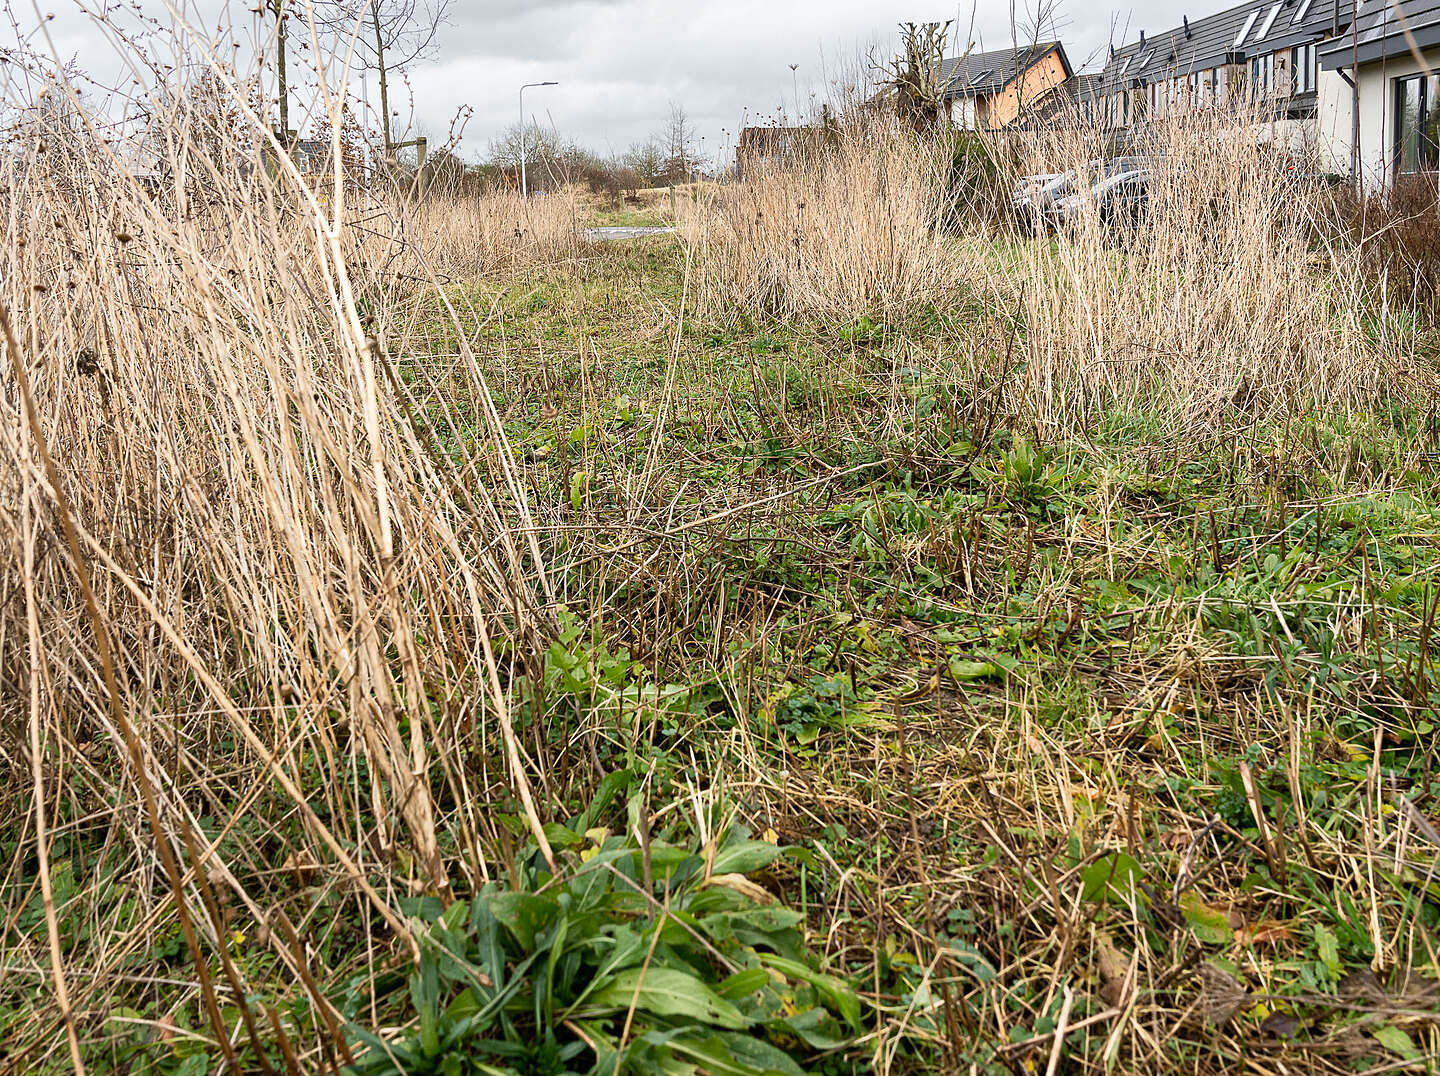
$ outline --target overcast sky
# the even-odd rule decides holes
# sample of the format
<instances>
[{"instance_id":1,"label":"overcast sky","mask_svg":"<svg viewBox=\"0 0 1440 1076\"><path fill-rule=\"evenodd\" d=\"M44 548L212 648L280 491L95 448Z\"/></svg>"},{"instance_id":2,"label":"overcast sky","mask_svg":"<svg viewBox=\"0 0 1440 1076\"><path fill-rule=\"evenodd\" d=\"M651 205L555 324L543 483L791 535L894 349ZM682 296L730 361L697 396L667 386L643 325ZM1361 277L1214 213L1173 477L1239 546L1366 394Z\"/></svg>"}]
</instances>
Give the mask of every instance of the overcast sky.
<instances>
[{"instance_id":1,"label":"overcast sky","mask_svg":"<svg viewBox=\"0 0 1440 1076\"><path fill-rule=\"evenodd\" d=\"M466 122L461 152L471 160L483 155L491 138L518 119L517 89L523 82L557 80L560 86L526 91L526 115L601 153L619 152L663 128L671 100L685 107L708 156L726 148L744 122L765 122L778 110L825 97L828 82L848 82L867 49L894 47L897 20L963 19L962 39L972 19L971 7L925 0L686 0L456 0L431 60L412 68L409 89L392 95L392 105L432 138L443 141L462 105L474 110ZM1179 0L1152 0L1137 11L1062 0L1057 16L1060 35L1076 68L1101 59L1108 41L1169 28L1184 14L1204 15L1228 5L1221 0L1199 8ZM41 0L56 52L105 81L121 70L113 46L74 0ZM170 0L208 31L228 25L244 56L254 54L256 0ZM977 48L1004 48L1011 43L1012 16L1027 22L1025 4L983 0L973 14ZM106 8L127 26L136 26L136 10L152 19L161 32L150 39L155 48L175 20L164 0L88 0L88 6ZM27 33L36 25L30 0L18 0L17 19ZM368 86L371 108L379 107L373 78ZM31 32L31 44L44 48L44 42Z\"/></svg>"}]
</instances>

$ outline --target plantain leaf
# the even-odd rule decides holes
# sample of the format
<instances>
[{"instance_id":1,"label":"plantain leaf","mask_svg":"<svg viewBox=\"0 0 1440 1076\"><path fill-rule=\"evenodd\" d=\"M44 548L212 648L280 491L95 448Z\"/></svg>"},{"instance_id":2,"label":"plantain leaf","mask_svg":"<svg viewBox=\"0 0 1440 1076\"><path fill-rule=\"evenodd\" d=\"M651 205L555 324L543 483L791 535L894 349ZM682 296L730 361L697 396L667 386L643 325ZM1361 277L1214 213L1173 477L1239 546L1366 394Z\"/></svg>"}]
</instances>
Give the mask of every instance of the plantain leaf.
<instances>
[{"instance_id":1,"label":"plantain leaf","mask_svg":"<svg viewBox=\"0 0 1440 1076\"><path fill-rule=\"evenodd\" d=\"M652 967L646 970L630 969L617 973L608 984L596 990L588 1000L587 1008L602 1008L620 1012L627 1011L633 1002L638 1010L661 1016L693 1019L700 1022L729 1029L742 1029L749 1025L747 1018L730 1002L721 997L695 976L677 969Z\"/></svg>"}]
</instances>

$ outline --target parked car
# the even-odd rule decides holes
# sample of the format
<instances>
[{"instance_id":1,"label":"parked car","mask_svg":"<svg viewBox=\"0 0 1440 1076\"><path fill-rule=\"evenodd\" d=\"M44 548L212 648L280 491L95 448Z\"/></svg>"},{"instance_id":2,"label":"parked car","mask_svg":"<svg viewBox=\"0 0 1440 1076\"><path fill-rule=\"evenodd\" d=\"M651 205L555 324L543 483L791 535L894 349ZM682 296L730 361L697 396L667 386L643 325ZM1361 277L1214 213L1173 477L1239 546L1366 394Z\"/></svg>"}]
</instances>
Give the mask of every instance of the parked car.
<instances>
[{"instance_id":1,"label":"parked car","mask_svg":"<svg viewBox=\"0 0 1440 1076\"><path fill-rule=\"evenodd\" d=\"M1147 170L1156 164L1157 157L1133 155L1111 158L1091 159L1083 168L1046 176L1027 177L1017 185L1012 203L1013 212L1025 230L1036 233L1052 229L1057 221L1057 207L1070 199L1094 190L1096 186L1118 176Z\"/></svg>"},{"instance_id":2,"label":"parked car","mask_svg":"<svg viewBox=\"0 0 1440 1076\"><path fill-rule=\"evenodd\" d=\"M1147 169L1134 169L1106 175L1087 189L1080 190L1056 202L1047 214L1047 221L1054 229L1073 227L1092 212L1103 225L1132 227L1141 222L1148 208L1150 173Z\"/></svg>"},{"instance_id":3,"label":"parked car","mask_svg":"<svg viewBox=\"0 0 1440 1076\"><path fill-rule=\"evenodd\" d=\"M1029 232L1037 231L1049 207L1058 199L1067 196L1073 186L1075 175L1072 171L1024 178L1017 186L1012 196L1012 210L1022 229Z\"/></svg>"}]
</instances>

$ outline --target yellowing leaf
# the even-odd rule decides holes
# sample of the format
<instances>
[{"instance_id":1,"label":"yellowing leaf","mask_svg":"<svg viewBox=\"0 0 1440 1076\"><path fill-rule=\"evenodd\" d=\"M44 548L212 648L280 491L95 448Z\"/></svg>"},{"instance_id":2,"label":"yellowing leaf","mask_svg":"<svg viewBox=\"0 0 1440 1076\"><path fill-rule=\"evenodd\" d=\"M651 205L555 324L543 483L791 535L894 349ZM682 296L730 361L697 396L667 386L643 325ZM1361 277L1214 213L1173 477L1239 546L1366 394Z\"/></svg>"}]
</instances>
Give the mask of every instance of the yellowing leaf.
<instances>
[{"instance_id":1,"label":"yellowing leaf","mask_svg":"<svg viewBox=\"0 0 1440 1076\"><path fill-rule=\"evenodd\" d=\"M1220 945L1228 944L1235 938L1230 926L1228 913L1224 910L1205 903L1194 891L1187 891L1181 895L1179 902L1181 911L1198 939L1205 943Z\"/></svg>"},{"instance_id":2,"label":"yellowing leaf","mask_svg":"<svg viewBox=\"0 0 1440 1076\"><path fill-rule=\"evenodd\" d=\"M760 904L768 904L774 902L774 897L768 890L747 878L743 874L733 873L713 875L709 881L709 885L716 885L731 889Z\"/></svg>"}]
</instances>

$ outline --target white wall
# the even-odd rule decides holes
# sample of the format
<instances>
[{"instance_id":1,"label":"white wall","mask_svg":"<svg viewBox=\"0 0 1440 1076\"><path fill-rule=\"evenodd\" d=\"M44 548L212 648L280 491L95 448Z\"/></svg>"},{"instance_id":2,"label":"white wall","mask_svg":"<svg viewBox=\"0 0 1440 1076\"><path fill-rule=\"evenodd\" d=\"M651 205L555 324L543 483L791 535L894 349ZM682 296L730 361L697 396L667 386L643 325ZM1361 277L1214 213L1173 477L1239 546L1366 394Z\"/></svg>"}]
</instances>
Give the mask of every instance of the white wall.
<instances>
[{"instance_id":1,"label":"white wall","mask_svg":"<svg viewBox=\"0 0 1440 1076\"><path fill-rule=\"evenodd\" d=\"M1350 85L1335 71L1322 68L1318 73L1316 129L1321 170L1349 176L1351 167L1352 109L1353 92Z\"/></svg>"},{"instance_id":2,"label":"white wall","mask_svg":"<svg viewBox=\"0 0 1440 1076\"><path fill-rule=\"evenodd\" d=\"M1395 113L1394 80L1426 71L1410 54L1378 63L1361 66L1358 80L1360 115L1360 167L1362 180L1367 189L1379 189L1392 179ZM1354 92L1337 71L1321 70L1317 87L1319 99L1317 115L1321 145L1327 148L1334 171L1348 175L1351 167L1352 107ZM1431 70L1440 70L1440 49L1424 54Z\"/></svg>"}]
</instances>

